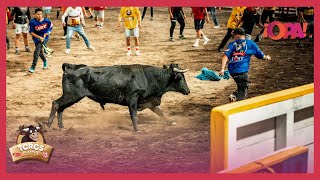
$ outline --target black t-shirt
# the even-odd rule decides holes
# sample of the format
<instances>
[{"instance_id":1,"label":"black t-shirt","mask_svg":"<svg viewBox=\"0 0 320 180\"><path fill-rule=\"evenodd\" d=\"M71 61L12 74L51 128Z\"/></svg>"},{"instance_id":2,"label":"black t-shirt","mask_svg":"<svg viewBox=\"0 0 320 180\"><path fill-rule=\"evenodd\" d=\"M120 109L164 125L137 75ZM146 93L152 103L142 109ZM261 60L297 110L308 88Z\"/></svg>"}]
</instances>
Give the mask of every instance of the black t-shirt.
<instances>
[{"instance_id":1,"label":"black t-shirt","mask_svg":"<svg viewBox=\"0 0 320 180\"><path fill-rule=\"evenodd\" d=\"M314 8L312 7L301 7L297 9L299 11L297 12L302 12L303 14L304 19L307 21L313 21L314 19Z\"/></svg>"},{"instance_id":2,"label":"black t-shirt","mask_svg":"<svg viewBox=\"0 0 320 180\"><path fill-rule=\"evenodd\" d=\"M251 11L250 11L247 9L245 9L242 19L243 22L242 27L243 28L245 29L245 33L251 35L251 34L253 30L253 28L255 24L255 12Z\"/></svg>"},{"instance_id":3,"label":"black t-shirt","mask_svg":"<svg viewBox=\"0 0 320 180\"><path fill-rule=\"evenodd\" d=\"M181 13L182 15L182 7L171 7L171 11L173 15L173 16L177 16Z\"/></svg>"},{"instance_id":4,"label":"black t-shirt","mask_svg":"<svg viewBox=\"0 0 320 180\"><path fill-rule=\"evenodd\" d=\"M14 23L22 24L26 24L28 19L30 20L31 19L30 10L29 12L29 7L14 7L14 8L11 13L11 17L15 18L14 19Z\"/></svg>"}]
</instances>

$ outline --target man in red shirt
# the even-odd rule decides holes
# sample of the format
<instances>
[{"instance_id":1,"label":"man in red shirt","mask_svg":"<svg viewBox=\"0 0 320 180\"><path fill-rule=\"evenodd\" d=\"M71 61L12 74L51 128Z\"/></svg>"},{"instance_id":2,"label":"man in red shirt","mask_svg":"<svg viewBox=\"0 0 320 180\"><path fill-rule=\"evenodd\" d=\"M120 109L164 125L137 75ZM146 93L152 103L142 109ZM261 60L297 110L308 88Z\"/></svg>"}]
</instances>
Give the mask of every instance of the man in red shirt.
<instances>
[{"instance_id":1,"label":"man in red shirt","mask_svg":"<svg viewBox=\"0 0 320 180\"><path fill-rule=\"evenodd\" d=\"M93 11L94 19L96 23L95 26L101 28L103 28L104 20L104 9L107 7L93 7Z\"/></svg>"},{"instance_id":2,"label":"man in red shirt","mask_svg":"<svg viewBox=\"0 0 320 180\"><path fill-rule=\"evenodd\" d=\"M205 45L209 42L210 38L209 40L205 35L202 30L206 19L207 24L209 22L209 18L208 16L207 9L204 7L192 7L192 11L191 16L194 15L194 22L195 28L197 35L197 37L195 43L194 42L193 47L198 47L199 45L199 41L202 34L204 41L203 45Z\"/></svg>"}]
</instances>

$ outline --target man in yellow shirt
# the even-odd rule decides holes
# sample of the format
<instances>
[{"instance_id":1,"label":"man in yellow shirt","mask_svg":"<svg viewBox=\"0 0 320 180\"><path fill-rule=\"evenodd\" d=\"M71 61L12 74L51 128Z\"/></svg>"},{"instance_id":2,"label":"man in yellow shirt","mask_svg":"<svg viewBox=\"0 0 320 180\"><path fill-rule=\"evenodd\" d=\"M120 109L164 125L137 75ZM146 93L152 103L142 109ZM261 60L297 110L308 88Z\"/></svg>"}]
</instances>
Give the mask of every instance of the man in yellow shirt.
<instances>
[{"instance_id":1,"label":"man in yellow shirt","mask_svg":"<svg viewBox=\"0 0 320 180\"><path fill-rule=\"evenodd\" d=\"M228 20L227 25L228 30L227 33L222 41L219 46L218 49L219 52L223 52L224 51L223 49L226 44L231 37L232 37L232 33L235 28L238 28L235 26L240 26L242 25L237 23L239 22L242 17L246 8L247 7L234 7Z\"/></svg>"},{"instance_id":2,"label":"man in yellow shirt","mask_svg":"<svg viewBox=\"0 0 320 180\"><path fill-rule=\"evenodd\" d=\"M141 55L140 54L139 49L139 29L141 26L141 15L139 10L138 7L122 7L120 11L118 22L118 27L120 27L120 23L122 19L124 20L125 32L127 48L128 50L126 55L131 55L130 38L132 31L134 36L135 42L135 51L137 56Z\"/></svg>"}]
</instances>

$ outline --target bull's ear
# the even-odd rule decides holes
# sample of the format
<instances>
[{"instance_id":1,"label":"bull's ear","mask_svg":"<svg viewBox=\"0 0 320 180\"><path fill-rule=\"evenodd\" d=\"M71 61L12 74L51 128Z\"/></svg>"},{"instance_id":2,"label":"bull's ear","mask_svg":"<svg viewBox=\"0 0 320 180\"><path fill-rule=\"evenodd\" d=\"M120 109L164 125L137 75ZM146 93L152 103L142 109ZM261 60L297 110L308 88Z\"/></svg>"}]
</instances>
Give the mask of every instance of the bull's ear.
<instances>
[{"instance_id":1,"label":"bull's ear","mask_svg":"<svg viewBox=\"0 0 320 180\"><path fill-rule=\"evenodd\" d=\"M163 65L163 69L167 69L169 68L165 65Z\"/></svg>"}]
</instances>

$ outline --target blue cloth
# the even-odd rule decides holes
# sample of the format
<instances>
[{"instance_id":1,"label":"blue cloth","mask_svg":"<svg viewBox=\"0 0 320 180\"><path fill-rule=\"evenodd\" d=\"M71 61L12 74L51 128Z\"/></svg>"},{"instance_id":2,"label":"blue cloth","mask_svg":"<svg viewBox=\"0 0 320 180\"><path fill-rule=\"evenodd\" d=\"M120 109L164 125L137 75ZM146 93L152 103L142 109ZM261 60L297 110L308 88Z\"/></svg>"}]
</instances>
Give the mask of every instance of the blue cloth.
<instances>
[{"instance_id":1,"label":"blue cloth","mask_svg":"<svg viewBox=\"0 0 320 180\"><path fill-rule=\"evenodd\" d=\"M222 77L218 75L218 74L213 71L206 68L202 68L201 70L201 74L200 74L195 77L201 80L205 80L218 81L222 79L223 77L223 79L227 79L227 81L230 77L228 70L225 71L223 76Z\"/></svg>"},{"instance_id":2,"label":"blue cloth","mask_svg":"<svg viewBox=\"0 0 320 180\"><path fill-rule=\"evenodd\" d=\"M45 18L41 21L37 21L35 18L31 20L29 24L30 30L29 29L30 34L32 32L42 37L44 37L44 34L49 34L51 33L53 24L52 23L49 19ZM35 44L39 43L40 40L39 39L32 36L33 40ZM46 36L45 41L47 41L49 40L49 36Z\"/></svg>"},{"instance_id":3,"label":"blue cloth","mask_svg":"<svg viewBox=\"0 0 320 180\"><path fill-rule=\"evenodd\" d=\"M228 45L228 49L226 50L225 54L228 58L229 62L228 63L228 69L230 74L243 73L247 72L249 71L249 67L251 55L255 56L259 59L263 59L264 55L259 48L256 43L250 40L247 40L239 39L237 40L232 42Z\"/></svg>"}]
</instances>

